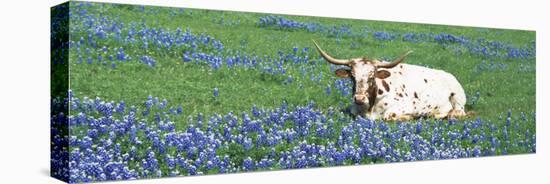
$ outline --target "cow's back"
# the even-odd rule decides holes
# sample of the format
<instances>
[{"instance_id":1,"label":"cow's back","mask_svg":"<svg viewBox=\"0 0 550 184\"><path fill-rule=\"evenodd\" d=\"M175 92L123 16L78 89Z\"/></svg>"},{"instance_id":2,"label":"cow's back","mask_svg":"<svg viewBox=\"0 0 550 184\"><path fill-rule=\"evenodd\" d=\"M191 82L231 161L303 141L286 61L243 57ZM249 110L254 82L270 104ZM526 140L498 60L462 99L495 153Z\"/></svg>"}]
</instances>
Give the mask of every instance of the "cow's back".
<instances>
[{"instance_id":1,"label":"cow's back","mask_svg":"<svg viewBox=\"0 0 550 184\"><path fill-rule=\"evenodd\" d=\"M452 107L449 99L452 95L460 105L466 104L466 97L463 89L457 79L451 74L442 70L432 69L416 65L400 64L391 69L379 69L382 70L388 70L391 74L389 78L377 80L377 84L382 91L379 103L374 110L383 111L396 111L397 114L411 114L416 116L431 115L435 113L447 113Z\"/></svg>"}]
</instances>

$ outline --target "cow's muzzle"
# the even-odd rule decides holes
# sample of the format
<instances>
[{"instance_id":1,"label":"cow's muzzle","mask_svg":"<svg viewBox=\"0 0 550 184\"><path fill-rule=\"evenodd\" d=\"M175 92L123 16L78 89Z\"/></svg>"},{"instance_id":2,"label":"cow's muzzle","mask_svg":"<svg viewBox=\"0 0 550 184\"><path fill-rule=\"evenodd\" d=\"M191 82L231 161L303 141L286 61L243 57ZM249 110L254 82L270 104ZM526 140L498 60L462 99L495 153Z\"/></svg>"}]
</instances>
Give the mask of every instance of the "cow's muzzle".
<instances>
[{"instance_id":1,"label":"cow's muzzle","mask_svg":"<svg viewBox=\"0 0 550 184\"><path fill-rule=\"evenodd\" d=\"M368 101L368 100L366 96L364 95L354 95L354 100L355 104L360 105L364 105L369 102Z\"/></svg>"}]
</instances>

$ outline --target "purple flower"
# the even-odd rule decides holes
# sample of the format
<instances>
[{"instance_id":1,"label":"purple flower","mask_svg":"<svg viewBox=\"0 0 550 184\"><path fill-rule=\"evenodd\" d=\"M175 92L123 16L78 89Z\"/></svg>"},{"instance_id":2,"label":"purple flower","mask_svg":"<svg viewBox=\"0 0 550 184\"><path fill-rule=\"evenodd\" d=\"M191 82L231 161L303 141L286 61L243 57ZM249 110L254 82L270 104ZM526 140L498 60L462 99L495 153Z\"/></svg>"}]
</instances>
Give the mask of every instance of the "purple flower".
<instances>
[{"instance_id":1,"label":"purple flower","mask_svg":"<svg viewBox=\"0 0 550 184\"><path fill-rule=\"evenodd\" d=\"M219 95L219 91L217 87L215 87L213 91L213 93L214 97L218 97Z\"/></svg>"}]
</instances>

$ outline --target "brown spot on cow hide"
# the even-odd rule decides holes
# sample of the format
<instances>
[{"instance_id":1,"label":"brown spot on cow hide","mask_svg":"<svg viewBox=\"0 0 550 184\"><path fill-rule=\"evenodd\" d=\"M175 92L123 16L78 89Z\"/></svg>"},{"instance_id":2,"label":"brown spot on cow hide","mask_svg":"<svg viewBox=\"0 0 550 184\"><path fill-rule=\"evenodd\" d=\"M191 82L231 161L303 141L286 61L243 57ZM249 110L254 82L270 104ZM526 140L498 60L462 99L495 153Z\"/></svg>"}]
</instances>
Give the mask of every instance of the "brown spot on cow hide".
<instances>
[{"instance_id":1,"label":"brown spot on cow hide","mask_svg":"<svg viewBox=\"0 0 550 184\"><path fill-rule=\"evenodd\" d=\"M416 104L416 101L413 101L413 104Z\"/></svg>"},{"instance_id":2,"label":"brown spot on cow hide","mask_svg":"<svg viewBox=\"0 0 550 184\"><path fill-rule=\"evenodd\" d=\"M424 79L425 83L429 82L427 80L427 79Z\"/></svg>"},{"instance_id":3,"label":"brown spot on cow hide","mask_svg":"<svg viewBox=\"0 0 550 184\"><path fill-rule=\"evenodd\" d=\"M337 69L335 72L336 76L337 76L341 78L346 78L351 76L351 70L342 68L341 69Z\"/></svg>"},{"instance_id":4,"label":"brown spot on cow hide","mask_svg":"<svg viewBox=\"0 0 550 184\"><path fill-rule=\"evenodd\" d=\"M378 94L381 95L383 94L383 91L380 89L378 89Z\"/></svg>"},{"instance_id":5,"label":"brown spot on cow hide","mask_svg":"<svg viewBox=\"0 0 550 184\"><path fill-rule=\"evenodd\" d=\"M403 65L400 65L400 68L403 68Z\"/></svg>"},{"instance_id":6,"label":"brown spot on cow hide","mask_svg":"<svg viewBox=\"0 0 550 184\"><path fill-rule=\"evenodd\" d=\"M384 106L387 106L388 104L389 103L384 103Z\"/></svg>"},{"instance_id":7,"label":"brown spot on cow hide","mask_svg":"<svg viewBox=\"0 0 550 184\"><path fill-rule=\"evenodd\" d=\"M382 80L382 84L385 90L385 91L389 92L390 90L390 86L389 88L388 82L387 84L385 80Z\"/></svg>"},{"instance_id":8,"label":"brown spot on cow hide","mask_svg":"<svg viewBox=\"0 0 550 184\"><path fill-rule=\"evenodd\" d=\"M406 96L408 97L408 94L406 92L405 95Z\"/></svg>"},{"instance_id":9,"label":"brown spot on cow hide","mask_svg":"<svg viewBox=\"0 0 550 184\"><path fill-rule=\"evenodd\" d=\"M416 92L414 92L414 98L417 98L418 100L418 96Z\"/></svg>"},{"instance_id":10,"label":"brown spot on cow hide","mask_svg":"<svg viewBox=\"0 0 550 184\"><path fill-rule=\"evenodd\" d=\"M367 90L368 95L369 105L368 111L371 112L371 111L374 106L375 100L377 95L377 91L380 90L375 86L370 86Z\"/></svg>"},{"instance_id":11,"label":"brown spot on cow hide","mask_svg":"<svg viewBox=\"0 0 550 184\"><path fill-rule=\"evenodd\" d=\"M403 96L403 94L402 93L398 93L397 95L402 98Z\"/></svg>"},{"instance_id":12,"label":"brown spot on cow hide","mask_svg":"<svg viewBox=\"0 0 550 184\"><path fill-rule=\"evenodd\" d=\"M404 88L406 88L404 83L402 86Z\"/></svg>"},{"instance_id":13,"label":"brown spot on cow hide","mask_svg":"<svg viewBox=\"0 0 550 184\"><path fill-rule=\"evenodd\" d=\"M392 117L396 117L396 113L392 113L391 115Z\"/></svg>"},{"instance_id":14,"label":"brown spot on cow hide","mask_svg":"<svg viewBox=\"0 0 550 184\"><path fill-rule=\"evenodd\" d=\"M375 77L380 79L384 79L392 75L391 74L389 71L385 70L378 70L377 72L376 70Z\"/></svg>"},{"instance_id":15,"label":"brown spot on cow hide","mask_svg":"<svg viewBox=\"0 0 550 184\"><path fill-rule=\"evenodd\" d=\"M401 75L403 75L402 72L399 71L398 73Z\"/></svg>"}]
</instances>

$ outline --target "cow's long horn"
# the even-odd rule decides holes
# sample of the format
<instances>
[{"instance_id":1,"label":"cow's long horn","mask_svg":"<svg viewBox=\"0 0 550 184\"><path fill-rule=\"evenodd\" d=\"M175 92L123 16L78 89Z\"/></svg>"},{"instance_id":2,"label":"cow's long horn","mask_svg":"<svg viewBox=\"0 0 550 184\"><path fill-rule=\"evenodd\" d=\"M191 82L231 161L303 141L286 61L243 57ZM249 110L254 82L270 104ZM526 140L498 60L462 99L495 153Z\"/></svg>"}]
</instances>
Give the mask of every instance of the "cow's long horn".
<instances>
[{"instance_id":1,"label":"cow's long horn","mask_svg":"<svg viewBox=\"0 0 550 184\"><path fill-rule=\"evenodd\" d=\"M340 65L348 65L350 62L350 60L348 60L336 59L329 55L319 47L319 46L314 39L313 41L318 51L324 59L333 64Z\"/></svg>"},{"instance_id":2,"label":"cow's long horn","mask_svg":"<svg viewBox=\"0 0 550 184\"><path fill-rule=\"evenodd\" d=\"M378 63L376 66L380 68L392 68L399 64L400 63L404 60L406 56L413 52L414 51L407 51L407 52L403 54L397 59L389 63Z\"/></svg>"}]
</instances>

